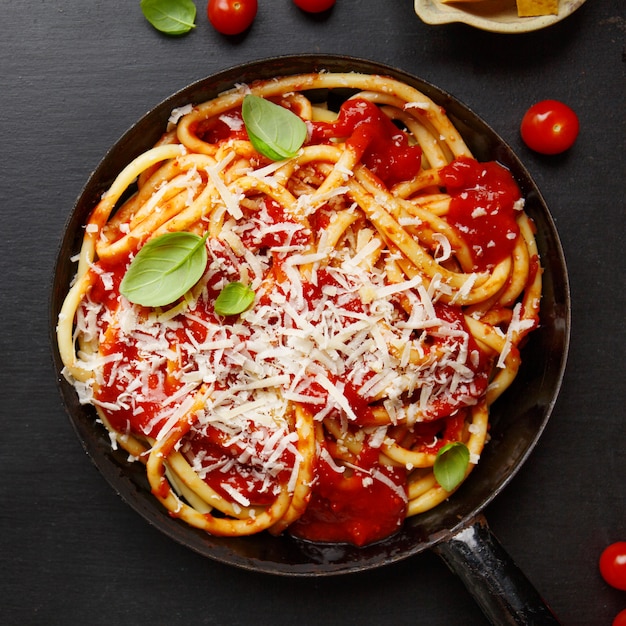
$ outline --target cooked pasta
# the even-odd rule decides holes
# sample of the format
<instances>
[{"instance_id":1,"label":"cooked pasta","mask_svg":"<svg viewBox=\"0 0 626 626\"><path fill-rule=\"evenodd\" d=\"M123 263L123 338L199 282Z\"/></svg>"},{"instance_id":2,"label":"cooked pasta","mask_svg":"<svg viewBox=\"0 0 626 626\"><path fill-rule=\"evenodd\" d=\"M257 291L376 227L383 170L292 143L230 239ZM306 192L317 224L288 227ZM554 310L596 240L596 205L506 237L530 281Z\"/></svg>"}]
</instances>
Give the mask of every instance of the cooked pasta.
<instances>
[{"instance_id":1,"label":"cooked pasta","mask_svg":"<svg viewBox=\"0 0 626 626\"><path fill-rule=\"evenodd\" d=\"M112 442L144 466L152 492L170 514L210 533L225 536L288 532L303 539L368 544L395 533L407 517L421 514L450 497L477 464L488 438L490 405L511 385L520 364L519 344L538 325L542 275L532 224L512 175L497 162L478 163L442 108L414 87L384 76L327 72L283 77L239 86L212 99L175 110L160 141L126 166L89 214L76 274L59 315L58 344L66 378L73 384L81 402L93 405ZM199 235L208 257L199 279L181 297L161 306L142 306L123 295L119 285L145 244L168 232ZM306 140L291 156L273 162L254 144L242 117L242 102L249 93L292 111L306 123ZM445 488L433 467L447 445L462 445L469 455L459 480ZM253 294L251 306L231 314L216 310L216 299L233 283ZM343 94L339 104L332 103L335 92Z\"/></svg>"}]
</instances>

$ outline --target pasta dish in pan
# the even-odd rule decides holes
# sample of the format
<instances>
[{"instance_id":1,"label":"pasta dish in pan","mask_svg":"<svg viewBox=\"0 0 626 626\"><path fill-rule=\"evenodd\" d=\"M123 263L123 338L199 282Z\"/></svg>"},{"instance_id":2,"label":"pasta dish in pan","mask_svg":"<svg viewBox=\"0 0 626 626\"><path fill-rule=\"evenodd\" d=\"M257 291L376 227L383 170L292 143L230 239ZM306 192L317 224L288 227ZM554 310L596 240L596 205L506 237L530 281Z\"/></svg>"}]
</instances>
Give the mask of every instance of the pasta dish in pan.
<instances>
[{"instance_id":1,"label":"pasta dish in pan","mask_svg":"<svg viewBox=\"0 0 626 626\"><path fill-rule=\"evenodd\" d=\"M542 272L534 238L534 227L512 174L496 162L478 163L441 107L415 88L385 76L322 72L239 85L213 99L174 110L160 141L121 170L85 223L76 276L63 303L56 334L65 374L83 403L93 405L112 442L144 466L152 492L170 514L212 534L227 536L285 532L309 540L369 544L394 533L406 519L435 507L457 490L479 460L489 432L489 407L512 383L520 364L520 344L538 324Z\"/></svg>"}]
</instances>

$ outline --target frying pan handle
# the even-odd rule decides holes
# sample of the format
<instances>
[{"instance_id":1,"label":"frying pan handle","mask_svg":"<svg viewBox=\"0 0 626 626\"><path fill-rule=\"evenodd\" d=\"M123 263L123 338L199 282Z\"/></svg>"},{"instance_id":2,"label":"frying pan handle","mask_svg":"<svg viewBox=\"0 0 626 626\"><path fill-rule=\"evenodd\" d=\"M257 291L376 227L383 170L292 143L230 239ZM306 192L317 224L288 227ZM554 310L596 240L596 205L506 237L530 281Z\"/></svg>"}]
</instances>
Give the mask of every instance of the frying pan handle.
<instances>
[{"instance_id":1,"label":"frying pan handle","mask_svg":"<svg viewBox=\"0 0 626 626\"><path fill-rule=\"evenodd\" d=\"M551 625L560 623L539 595L537 591L500 544L489 528L485 516L479 515L468 525L447 540L436 545L433 549L461 579L492 624L499 626L512 625Z\"/></svg>"}]
</instances>

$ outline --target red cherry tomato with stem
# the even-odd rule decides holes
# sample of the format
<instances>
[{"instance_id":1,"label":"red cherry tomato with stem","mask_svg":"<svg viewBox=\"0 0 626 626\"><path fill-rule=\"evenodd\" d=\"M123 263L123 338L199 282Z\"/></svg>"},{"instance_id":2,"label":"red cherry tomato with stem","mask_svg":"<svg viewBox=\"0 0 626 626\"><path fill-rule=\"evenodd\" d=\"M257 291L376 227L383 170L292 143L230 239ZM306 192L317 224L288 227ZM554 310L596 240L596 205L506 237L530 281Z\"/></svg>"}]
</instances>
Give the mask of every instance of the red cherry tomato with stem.
<instances>
[{"instance_id":1,"label":"red cherry tomato with stem","mask_svg":"<svg viewBox=\"0 0 626 626\"><path fill-rule=\"evenodd\" d=\"M558 100L545 100L532 105L522 118L520 129L522 138L528 147L541 154L552 155L562 153L573 145L579 133L579 121L575 112L568 106Z\"/></svg>"},{"instance_id":2,"label":"red cherry tomato with stem","mask_svg":"<svg viewBox=\"0 0 626 626\"><path fill-rule=\"evenodd\" d=\"M257 0L209 0L207 7L207 15L210 22L215 29L222 34L227 35L234 35L239 34L246 30L250 27L256 16L258 8Z\"/></svg>"},{"instance_id":3,"label":"red cherry tomato with stem","mask_svg":"<svg viewBox=\"0 0 626 626\"><path fill-rule=\"evenodd\" d=\"M576 138L580 127L576 113L568 106L557 100L543 100L532 105L525 113L520 126L520 131L525 144L531 149L542 154L558 154L572 147Z\"/></svg>"},{"instance_id":4,"label":"red cherry tomato with stem","mask_svg":"<svg viewBox=\"0 0 626 626\"><path fill-rule=\"evenodd\" d=\"M307 12L312 13L319 13L325 11L329 9L334 5L336 0L293 0L294 4L295 4L301 9Z\"/></svg>"},{"instance_id":5,"label":"red cherry tomato with stem","mask_svg":"<svg viewBox=\"0 0 626 626\"><path fill-rule=\"evenodd\" d=\"M626 541L619 541L607 546L603 551L599 560L599 567L601 575L608 584L618 589L626 590Z\"/></svg>"}]
</instances>

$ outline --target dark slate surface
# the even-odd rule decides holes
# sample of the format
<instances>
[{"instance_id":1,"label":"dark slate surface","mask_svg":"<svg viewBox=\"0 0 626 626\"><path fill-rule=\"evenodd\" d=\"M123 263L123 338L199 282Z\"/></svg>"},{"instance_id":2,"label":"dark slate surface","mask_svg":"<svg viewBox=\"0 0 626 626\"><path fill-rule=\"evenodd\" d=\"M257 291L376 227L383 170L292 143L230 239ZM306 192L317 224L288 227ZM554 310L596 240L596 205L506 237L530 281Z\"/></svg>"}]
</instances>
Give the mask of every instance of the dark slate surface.
<instances>
[{"instance_id":1,"label":"dark slate surface","mask_svg":"<svg viewBox=\"0 0 626 626\"><path fill-rule=\"evenodd\" d=\"M518 35L491 34L460 25L427 26L414 15L411 1L339 0L330 15L313 19L285 0L261 0L257 20L248 35L230 40L220 36L205 21L205 3L198 2L198 27L188 36L172 39L155 32L142 17L138 1L22 0L3 4L0 26L0 107L3 155L0 171L2 329L0 346L3 393L0 445L0 551L0 619L6 624L465 624L486 623L472 597L436 555L427 552L387 568L353 576L325 579L274 579L221 565L199 556L158 533L118 498L85 456L65 414L56 387L48 335L48 308L52 269L65 221L81 188L108 148L132 123L169 94L206 75L242 62L272 55L322 52L360 56L399 67L448 90L486 120L519 154L543 192L558 227L569 266L573 301L572 344L561 397L536 450L509 486L485 511L494 533L566 625L606 625L626 604L626 595L602 583L596 561L606 543L626 539L626 446L624 362L624 282L625 20L623 0L590 0L567 20L540 32ZM526 150L518 136L518 124L526 107L544 97L563 99L579 112L582 130L575 148L560 158L543 158Z\"/></svg>"}]
</instances>

